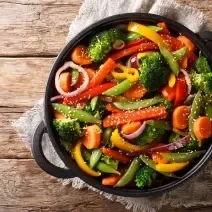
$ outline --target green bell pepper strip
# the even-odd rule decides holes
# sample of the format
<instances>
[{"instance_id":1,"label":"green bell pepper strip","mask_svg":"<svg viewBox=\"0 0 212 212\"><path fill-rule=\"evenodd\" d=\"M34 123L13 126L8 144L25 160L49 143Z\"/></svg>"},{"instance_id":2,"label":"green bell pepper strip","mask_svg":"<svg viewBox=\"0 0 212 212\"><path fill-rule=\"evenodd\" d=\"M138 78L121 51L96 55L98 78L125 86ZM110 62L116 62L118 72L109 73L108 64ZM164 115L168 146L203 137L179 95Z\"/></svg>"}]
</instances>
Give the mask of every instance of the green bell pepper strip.
<instances>
[{"instance_id":1,"label":"green bell pepper strip","mask_svg":"<svg viewBox=\"0 0 212 212\"><path fill-rule=\"evenodd\" d=\"M159 32L163 30L162 28L154 25L148 25L147 27L155 31L155 32Z\"/></svg>"},{"instance_id":2,"label":"green bell pepper strip","mask_svg":"<svg viewBox=\"0 0 212 212\"><path fill-rule=\"evenodd\" d=\"M156 163L153 162L149 157L144 155L140 155L139 157L145 165L146 165L155 170L158 172L157 170L156 169ZM161 174L168 177L177 178L181 178L177 176L172 173L164 172L159 172Z\"/></svg>"},{"instance_id":3,"label":"green bell pepper strip","mask_svg":"<svg viewBox=\"0 0 212 212\"><path fill-rule=\"evenodd\" d=\"M139 158L135 158L131 163L129 167L125 173L117 183L114 187L123 187L129 184L134 178L136 174L136 173L140 167L141 160Z\"/></svg>"},{"instance_id":4,"label":"green bell pepper strip","mask_svg":"<svg viewBox=\"0 0 212 212\"><path fill-rule=\"evenodd\" d=\"M98 161L95 167L95 169L97 169L99 171L106 173L116 174L120 175L120 172L119 172L110 166L103 162L99 161ZM82 152L83 157L86 161L90 161L91 155L91 153L85 149L83 149Z\"/></svg>"},{"instance_id":5,"label":"green bell pepper strip","mask_svg":"<svg viewBox=\"0 0 212 212\"><path fill-rule=\"evenodd\" d=\"M159 48L161 53L167 62L169 64L170 68L175 75L178 76L179 72L180 72L180 68L178 63L177 61L170 51L163 45L159 43L158 44Z\"/></svg>"},{"instance_id":6,"label":"green bell pepper strip","mask_svg":"<svg viewBox=\"0 0 212 212\"><path fill-rule=\"evenodd\" d=\"M111 147L112 145L111 141L110 143L110 138L114 129L112 128L106 128L103 132L102 138L103 142L103 145L106 146L107 146L107 145Z\"/></svg>"},{"instance_id":7,"label":"green bell pepper strip","mask_svg":"<svg viewBox=\"0 0 212 212\"><path fill-rule=\"evenodd\" d=\"M117 85L104 92L103 95L110 96L117 96L124 93L125 92L132 87L135 83L133 82L131 82L127 79L126 79Z\"/></svg>"},{"instance_id":8,"label":"green bell pepper strip","mask_svg":"<svg viewBox=\"0 0 212 212\"><path fill-rule=\"evenodd\" d=\"M147 124L152 126L156 128L163 129L169 131L172 129L169 122L165 120L147 120L146 123Z\"/></svg>"},{"instance_id":9,"label":"green bell pepper strip","mask_svg":"<svg viewBox=\"0 0 212 212\"><path fill-rule=\"evenodd\" d=\"M91 168L95 167L95 166L100 159L102 154L102 151L100 149L96 149L94 150L93 150L89 161L89 165Z\"/></svg>"},{"instance_id":10,"label":"green bell pepper strip","mask_svg":"<svg viewBox=\"0 0 212 212\"><path fill-rule=\"evenodd\" d=\"M118 108L123 110L127 110L140 109L155 105L164 101L164 98L158 97L153 97L155 98L140 100L141 101L127 102L114 102L113 104Z\"/></svg>"},{"instance_id":11,"label":"green bell pepper strip","mask_svg":"<svg viewBox=\"0 0 212 212\"><path fill-rule=\"evenodd\" d=\"M94 111L98 102L98 96L92 98L90 103L92 111L93 109Z\"/></svg>"},{"instance_id":12,"label":"green bell pepper strip","mask_svg":"<svg viewBox=\"0 0 212 212\"><path fill-rule=\"evenodd\" d=\"M142 37L143 36L138 33L134 32L129 32L126 37L126 41L129 42L136 40Z\"/></svg>"},{"instance_id":13,"label":"green bell pepper strip","mask_svg":"<svg viewBox=\"0 0 212 212\"><path fill-rule=\"evenodd\" d=\"M183 58L187 52L188 51L188 47L186 46L184 47L183 47L180 49L173 52L172 51L172 55L176 58L174 59L179 60Z\"/></svg>"},{"instance_id":14,"label":"green bell pepper strip","mask_svg":"<svg viewBox=\"0 0 212 212\"><path fill-rule=\"evenodd\" d=\"M79 71L76 69L72 69L71 74L71 86L72 86L76 84L79 78Z\"/></svg>"},{"instance_id":15,"label":"green bell pepper strip","mask_svg":"<svg viewBox=\"0 0 212 212\"><path fill-rule=\"evenodd\" d=\"M202 106L203 99L201 91L199 90L196 95L193 101L191 108L190 116L189 117L189 131L190 135L193 140L196 140L196 137L193 131L193 125L195 120L199 117L201 108Z\"/></svg>"},{"instance_id":16,"label":"green bell pepper strip","mask_svg":"<svg viewBox=\"0 0 212 212\"><path fill-rule=\"evenodd\" d=\"M205 113L208 118L212 119L212 104L207 104L205 108Z\"/></svg>"},{"instance_id":17,"label":"green bell pepper strip","mask_svg":"<svg viewBox=\"0 0 212 212\"><path fill-rule=\"evenodd\" d=\"M187 162L191 161L197 157L198 157L205 153L206 151L204 150L202 151L187 152L185 153L160 153L164 159L165 159L169 162L173 163L178 162Z\"/></svg>"},{"instance_id":18,"label":"green bell pepper strip","mask_svg":"<svg viewBox=\"0 0 212 212\"><path fill-rule=\"evenodd\" d=\"M52 106L54 110L60 113L69 118L69 117L87 123L97 123L95 124L101 123L101 120L100 120L96 118L90 114L82 110L78 109L75 108L64 104L53 103Z\"/></svg>"}]
</instances>

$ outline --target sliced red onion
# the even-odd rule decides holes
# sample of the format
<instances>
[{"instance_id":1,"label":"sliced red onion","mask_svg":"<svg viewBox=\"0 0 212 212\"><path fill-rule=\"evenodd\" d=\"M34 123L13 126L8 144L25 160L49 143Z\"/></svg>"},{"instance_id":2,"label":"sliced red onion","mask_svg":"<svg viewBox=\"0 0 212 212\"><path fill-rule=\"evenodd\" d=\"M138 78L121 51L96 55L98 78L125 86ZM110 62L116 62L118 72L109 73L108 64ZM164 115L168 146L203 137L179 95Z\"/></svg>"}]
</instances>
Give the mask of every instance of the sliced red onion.
<instances>
[{"instance_id":1,"label":"sliced red onion","mask_svg":"<svg viewBox=\"0 0 212 212\"><path fill-rule=\"evenodd\" d=\"M87 72L81 66L77 65L71 61L68 62L67 62L56 72L55 79L55 86L59 94L60 94L66 97L72 97L77 95L84 91L87 87L89 82L89 78ZM61 73L65 70L69 68L69 67L75 69L76 69L83 74L84 80L83 84L77 89L76 90L72 92L68 92L68 93L63 91L59 84L59 78Z\"/></svg>"},{"instance_id":2,"label":"sliced red onion","mask_svg":"<svg viewBox=\"0 0 212 212\"><path fill-rule=\"evenodd\" d=\"M194 99L195 95L193 94L189 94L191 95L188 95L184 102L184 104L188 104L188 105L192 103Z\"/></svg>"},{"instance_id":3,"label":"sliced red onion","mask_svg":"<svg viewBox=\"0 0 212 212\"><path fill-rule=\"evenodd\" d=\"M139 151L129 152L126 153L126 155L131 156L139 156L141 154L145 153L160 152L176 150L183 147L190 142L190 136L185 136L185 137L175 142L165 145L158 147L143 149ZM152 145L150 144L149 144L147 145Z\"/></svg>"},{"instance_id":4,"label":"sliced red onion","mask_svg":"<svg viewBox=\"0 0 212 212\"><path fill-rule=\"evenodd\" d=\"M124 48L125 46L125 42L122 40L115 40L115 42L113 44L113 49L119 50Z\"/></svg>"},{"instance_id":5,"label":"sliced red onion","mask_svg":"<svg viewBox=\"0 0 212 212\"><path fill-rule=\"evenodd\" d=\"M187 88L187 93L190 94L191 92L192 87L191 82L191 80L189 74L183 69L181 69L181 72L184 74L188 89Z\"/></svg>"},{"instance_id":6,"label":"sliced red onion","mask_svg":"<svg viewBox=\"0 0 212 212\"><path fill-rule=\"evenodd\" d=\"M63 99L65 97L61 95L56 95L58 96L55 96L50 99L51 101L52 102L53 102L59 99Z\"/></svg>"},{"instance_id":7,"label":"sliced red onion","mask_svg":"<svg viewBox=\"0 0 212 212\"><path fill-rule=\"evenodd\" d=\"M147 150L147 152L159 152L168 151L166 150L171 151L176 150L183 147L187 144L188 144L190 140L190 136L188 135L177 141L169 144L157 147L152 148Z\"/></svg>"},{"instance_id":8,"label":"sliced red onion","mask_svg":"<svg viewBox=\"0 0 212 212\"><path fill-rule=\"evenodd\" d=\"M142 134L145 129L146 125L146 122L142 122L144 123L138 128L139 129L134 132L135 133L127 134L121 133L124 138L131 140L137 137Z\"/></svg>"},{"instance_id":9,"label":"sliced red onion","mask_svg":"<svg viewBox=\"0 0 212 212\"><path fill-rule=\"evenodd\" d=\"M138 69L140 65L137 57L137 54L133 54L135 55L132 55L129 59L127 63L127 67L129 67L133 68Z\"/></svg>"}]
</instances>

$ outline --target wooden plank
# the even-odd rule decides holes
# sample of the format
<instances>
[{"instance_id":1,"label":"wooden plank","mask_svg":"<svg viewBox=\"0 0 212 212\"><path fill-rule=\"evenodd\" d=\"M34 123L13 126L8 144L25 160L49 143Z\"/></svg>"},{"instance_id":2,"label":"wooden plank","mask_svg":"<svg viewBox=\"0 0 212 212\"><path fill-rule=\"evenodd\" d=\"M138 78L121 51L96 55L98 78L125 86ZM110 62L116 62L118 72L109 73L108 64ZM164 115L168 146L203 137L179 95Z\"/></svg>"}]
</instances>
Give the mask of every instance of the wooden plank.
<instances>
[{"instance_id":1,"label":"wooden plank","mask_svg":"<svg viewBox=\"0 0 212 212\"><path fill-rule=\"evenodd\" d=\"M1 39L0 48L0 56L35 55L57 55L64 45L68 31L69 26L75 17L80 6L82 1L80 0L75 1L75 0L70 1L69 4L65 3L57 4L29 4L27 0L22 3L18 4L14 0L13 3L6 3L4 2L0 3L0 41ZM40 1L43 2L49 2L47 1Z\"/></svg>"},{"instance_id":2,"label":"wooden plank","mask_svg":"<svg viewBox=\"0 0 212 212\"><path fill-rule=\"evenodd\" d=\"M0 3L0 41L1 39L0 48L0 56L30 56L28 55L35 56L41 55L48 56L55 56L63 48L68 31L69 25L73 21L82 2L82 0L62 0L58 1L54 0L47 1L43 0L30 1L24 0L7 0ZM211 6L207 0L197 1L199 0L178 0L179 3L190 5L200 9L204 12L209 20L208 26L212 28L212 18L211 20L212 13Z\"/></svg>"},{"instance_id":3,"label":"wooden plank","mask_svg":"<svg viewBox=\"0 0 212 212\"><path fill-rule=\"evenodd\" d=\"M12 127L11 124L12 121L18 118L23 114L21 113L12 113L12 111L11 109L7 109L8 112L0 112L0 158L32 158L30 151L27 149L16 132Z\"/></svg>"},{"instance_id":4,"label":"wooden plank","mask_svg":"<svg viewBox=\"0 0 212 212\"><path fill-rule=\"evenodd\" d=\"M34 160L5 160L1 159L0 162L0 209L1 212L8 211L17 211L15 212L24 211L61 211L59 212L66 211L78 212L81 211L91 211L95 212L104 211L111 212L113 211L122 212L126 211L123 206L118 203L110 201L106 199L101 195L95 192L89 191L86 189L79 190L75 189L70 186L62 186L61 183L45 174L35 163Z\"/></svg>"},{"instance_id":5,"label":"wooden plank","mask_svg":"<svg viewBox=\"0 0 212 212\"><path fill-rule=\"evenodd\" d=\"M0 96L0 107L30 107L36 103L39 99L43 98L44 91L46 82L54 60L54 58L0 58L0 91L1 89Z\"/></svg>"},{"instance_id":6,"label":"wooden plank","mask_svg":"<svg viewBox=\"0 0 212 212\"><path fill-rule=\"evenodd\" d=\"M0 162L0 211L3 212L22 212L31 211L36 212L40 211L63 212L85 212L89 211L98 212L114 212L112 211L121 212L128 211L119 203L107 200L107 199L95 192L87 190L86 188L81 190L75 189L70 186L62 186L60 182L44 173L36 164L33 160L11 160L1 159ZM196 207L194 208L180 208L181 212L188 212L192 210L194 212L208 212L212 210L212 207ZM165 206L159 212L177 212L179 209L173 209L169 206Z\"/></svg>"}]
</instances>

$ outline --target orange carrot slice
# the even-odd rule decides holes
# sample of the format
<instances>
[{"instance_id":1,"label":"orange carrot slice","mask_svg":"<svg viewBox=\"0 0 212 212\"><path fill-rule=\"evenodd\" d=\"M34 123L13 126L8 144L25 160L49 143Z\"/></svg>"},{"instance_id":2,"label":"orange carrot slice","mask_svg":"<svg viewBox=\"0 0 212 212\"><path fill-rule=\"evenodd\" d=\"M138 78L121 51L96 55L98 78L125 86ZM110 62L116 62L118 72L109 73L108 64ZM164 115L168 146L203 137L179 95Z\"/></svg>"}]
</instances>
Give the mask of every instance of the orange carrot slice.
<instances>
[{"instance_id":1,"label":"orange carrot slice","mask_svg":"<svg viewBox=\"0 0 212 212\"><path fill-rule=\"evenodd\" d=\"M137 122L134 122L122 125L121 128L121 132L124 134L130 134L134 132L139 129L139 127L143 124L139 121L135 121Z\"/></svg>"},{"instance_id":2,"label":"orange carrot slice","mask_svg":"<svg viewBox=\"0 0 212 212\"><path fill-rule=\"evenodd\" d=\"M64 72L60 74L59 80L59 84L61 88L64 92L70 92L71 90L71 76L69 72Z\"/></svg>"},{"instance_id":3,"label":"orange carrot slice","mask_svg":"<svg viewBox=\"0 0 212 212\"><path fill-rule=\"evenodd\" d=\"M132 86L130 89L125 92L125 96L129 99L132 100L136 99L140 99L145 95L147 91L146 88L145 89L142 85L138 84L135 84L137 85Z\"/></svg>"},{"instance_id":4,"label":"orange carrot slice","mask_svg":"<svg viewBox=\"0 0 212 212\"><path fill-rule=\"evenodd\" d=\"M207 138L211 137L212 134L211 129L211 123L209 118L205 116L201 117L200 117L196 120L195 121L193 125L193 129L194 133L198 140L206 139Z\"/></svg>"},{"instance_id":5,"label":"orange carrot slice","mask_svg":"<svg viewBox=\"0 0 212 212\"><path fill-rule=\"evenodd\" d=\"M92 149L97 148L100 146L101 130L99 126L97 125L90 125L92 126L87 126L85 129L85 135L83 139L82 140L83 145L88 149Z\"/></svg>"},{"instance_id":6,"label":"orange carrot slice","mask_svg":"<svg viewBox=\"0 0 212 212\"><path fill-rule=\"evenodd\" d=\"M80 65L87 65L92 63L92 59L88 56L88 51L87 47L82 45L77 45L79 46L76 46L71 54L71 57L72 61Z\"/></svg>"},{"instance_id":7,"label":"orange carrot slice","mask_svg":"<svg viewBox=\"0 0 212 212\"><path fill-rule=\"evenodd\" d=\"M188 126L190 110L191 109L187 106L183 105L183 106L176 107L173 113L172 117L172 121L173 127L181 130L186 129Z\"/></svg>"}]
</instances>

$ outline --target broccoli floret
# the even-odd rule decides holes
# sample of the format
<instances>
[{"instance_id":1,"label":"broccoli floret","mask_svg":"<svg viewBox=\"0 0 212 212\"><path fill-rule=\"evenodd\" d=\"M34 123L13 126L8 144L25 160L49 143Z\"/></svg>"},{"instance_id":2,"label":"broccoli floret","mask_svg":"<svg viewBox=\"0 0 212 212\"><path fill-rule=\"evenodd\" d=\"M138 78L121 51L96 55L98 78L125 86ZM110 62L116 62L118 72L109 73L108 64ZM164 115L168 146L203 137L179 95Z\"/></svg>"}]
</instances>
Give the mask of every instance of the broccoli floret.
<instances>
[{"instance_id":1,"label":"broccoli floret","mask_svg":"<svg viewBox=\"0 0 212 212\"><path fill-rule=\"evenodd\" d=\"M54 119L53 121L53 125L58 133L58 134L62 140L68 141L75 142L81 137L83 136L83 134L80 128L80 126L79 122L75 119Z\"/></svg>"},{"instance_id":2,"label":"broccoli floret","mask_svg":"<svg viewBox=\"0 0 212 212\"><path fill-rule=\"evenodd\" d=\"M110 157L111 156L106 155L102 155L100 159L102 161L110 166L114 169L117 170L119 162L117 161L119 160L115 160Z\"/></svg>"},{"instance_id":3,"label":"broccoli floret","mask_svg":"<svg viewBox=\"0 0 212 212\"><path fill-rule=\"evenodd\" d=\"M109 52L112 48L113 42L117 40L125 40L126 36L123 32L118 29L114 28L112 29L103 31L94 36L91 40L88 47L88 55L92 58L94 62L101 62L104 58Z\"/></svg>"},{"instance_id":4,"label":"broccoli floret","mask_svg":"<svg viewBox=\"0 0 212 212\"><path fill-rule=\"evenodd\" d=\"M206 93L207 94L208 94L212 93L212 73L202 73L200 74L196 73L193 69L191 72L192 85L197 89L200 89Z\"/></svg>"},{"instance_id":5,"label":"broccoli floret","mask_svg":"<svg viewBox=\"0 0 212 212\"><path fill-rule=\"evenodd\" d=\"M157 176L157 172L151 168L147 166L143 166L145 167L142 167L137 171L135 180L136 184L137 187L143 189L143 188L147 188L151 187L154 181L156 180Z\"/></svg>"},{"instance_id":6,"label":"broccoli floret","mask_svg":"<svg viewBox=\"0 0 212 212\"><path fill-rule=\"evenodd\" d=\"M140 67L139 66L140 74L140 82L148 91L152 91L157 89L161 86L166 82L168 81L168 78L170 73L170 69L168 67L166 62L161 54L157 52L155 52L142 57L142 61Z\"/></svg>"},{"instance_id":7,"label":"broccoli floret","mask_svg":"<svg viewBox=\"0 0 212 212\"><path fill-rule=\"evenodd\" d=\"M100 117L98 118L102 118L102 117L106 110L105 109L105 104L103 104L103 102L99 100L98 101L98 102L94 110L93 111L90 103L87 103L84 109L86 112L90 113L90 114L95 116L95 115L99 114Z\"/></svg>"},{"instance_id":8,"label":"broccoli floret","mask_svg":"<svg viewBox=\"0 0 212 212\"><path fill-rule=\"evenodd\" d=\"M176 133L172 132L170 136L169 137L169 141L168 139L169 143L171 143L175 142L181 139L182 137L182 136Z\"/></svg>"},{"instance_id":9,"label":"broccoli floret","mask_svg":"<svg viewBox=\"0 0 212 212\"><path fill-rule=\"evenodd\" d=\"M196 68L199 73L210 73L211 71L211 69L209 65L206 57L204 56L200 56L197 61L195 65Z\"/></svg>"},{"instance_id":10,"label":"broccoli floret","mask_svg":"<svg viewBox=\"0 0 212 212\"><path fill-rule=\"evenodd\" d=\"M144 131L141 135L136 138L136 144L140 146L143 146L147 144L152 143L155 139L163 137L165 133L165 130L153 127L154 126L148 125L147 125Z\"/></svg>"},{"instance_id":11,"label":"broccoli floret","mask_svg":"<svg viewBox=\"0 0 212 212\"><path fill-rule=\"evenodd\" d=\"M190 152L194 151L198 149L198 142L195 140L191 140L187 145L182 148L179 149L178 152Z\"/></svg>"}]
</instances>

